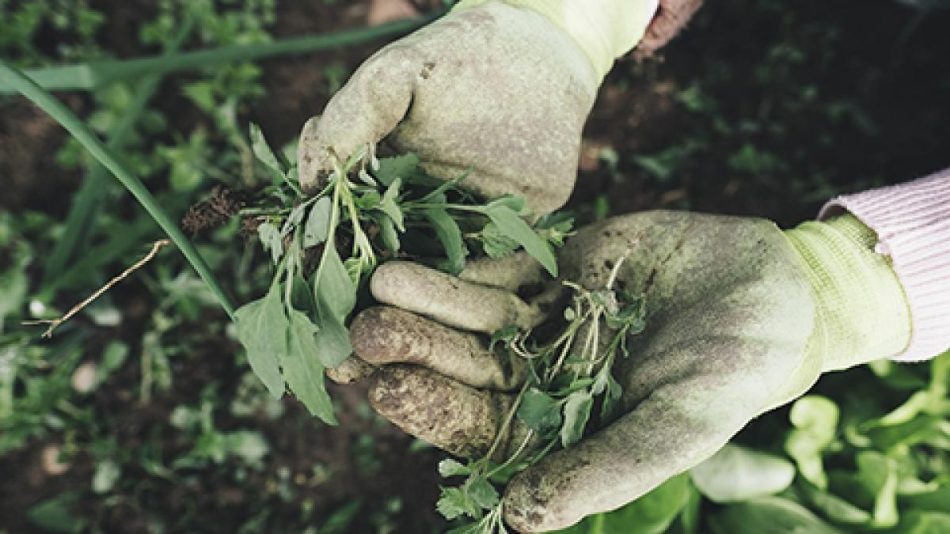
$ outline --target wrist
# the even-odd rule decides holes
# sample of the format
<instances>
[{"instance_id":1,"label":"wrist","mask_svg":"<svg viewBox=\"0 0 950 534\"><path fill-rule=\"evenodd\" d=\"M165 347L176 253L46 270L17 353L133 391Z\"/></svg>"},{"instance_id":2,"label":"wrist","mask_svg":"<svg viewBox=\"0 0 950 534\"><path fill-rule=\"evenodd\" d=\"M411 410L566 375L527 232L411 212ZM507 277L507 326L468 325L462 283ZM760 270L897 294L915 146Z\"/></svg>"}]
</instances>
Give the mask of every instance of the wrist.
<instances>
[{"instance_id":1,"label":"wrist","mask_svg":"<svg viewBox=\"0 0 950 534\"><path fill-rule=\"evenodd\" d=\"M807 222L785 233L802 260L816 300L816 324L809 350L819 352L824 371L842 369L881 358L892 357L902 352L910 343L911 323L909 306L901 284L887 258L874 250L878 235L852 215L846 214L821 222Z\"/></svg>"},{"instance_id":2,"label":"wrist","mask_svg":"<svg viewBox=\"0 0 950 534\"><path fill-rule=\"evenodd\" d=\"M571 38L586 55L597 75L598 81L602 80L617 58L627 53L637 45L644 35L657 10L659 0L495 0L510 5L527 9L540 13ZM493 0L461 0L454 9L465 9L488 3Z\"/></svg>"},{"instance_id":3,"label":"wrist","mask_svg":"<svg viewBox=\"0 0 950 534\"><path fill-rule=\"evenodd\" d=\"M846 210L874 230L877 236L875 251L887 256L907 296L913 325L912 336L907 350L891 358L897 361L921 361L935 356L950 348L950 168L916 181L838 197L829 202L823 209L820 218L828 218Z\"/></svg>"}]
</instances>

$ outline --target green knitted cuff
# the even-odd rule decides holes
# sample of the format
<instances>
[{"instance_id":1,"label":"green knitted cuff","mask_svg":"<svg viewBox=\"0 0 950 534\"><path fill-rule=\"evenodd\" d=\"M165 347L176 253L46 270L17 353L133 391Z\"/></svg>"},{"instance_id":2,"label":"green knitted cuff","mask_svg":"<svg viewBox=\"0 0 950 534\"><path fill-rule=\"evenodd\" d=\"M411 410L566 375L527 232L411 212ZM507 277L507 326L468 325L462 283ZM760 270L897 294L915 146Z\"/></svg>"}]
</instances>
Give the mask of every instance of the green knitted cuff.
<instances>
[{"instance_id":1,"label":"green knitted cuff","mask_svg":"<svg viewBox=\"0 0 950 534\"><path fill-rule=\"evenodd\" d=\"M825 371L842 369L901 353L909 343L911 331L910 311L903 289L887 258L873 251L878 239L874 232L849 213L823 222L807 222L785 233L800 255L815 294L817 307L815 332L809 350L818 351Z\"/></svg>"},{"instance_id":2,"label":"green knitted cuff","mask_svg":"<svg viewBox=\"0 0 950 534\"><path fill-rule=\"evenodd\" d=\"M598 76L598 81L602 80L617 58L625 54L635 47L643 37L657 10L658 0L462 0L455 6L455 10L466 9L494 1L498 1L517 7L527 8L542 14L570 36L586 54Z\"/></svg>"}]
</instances>

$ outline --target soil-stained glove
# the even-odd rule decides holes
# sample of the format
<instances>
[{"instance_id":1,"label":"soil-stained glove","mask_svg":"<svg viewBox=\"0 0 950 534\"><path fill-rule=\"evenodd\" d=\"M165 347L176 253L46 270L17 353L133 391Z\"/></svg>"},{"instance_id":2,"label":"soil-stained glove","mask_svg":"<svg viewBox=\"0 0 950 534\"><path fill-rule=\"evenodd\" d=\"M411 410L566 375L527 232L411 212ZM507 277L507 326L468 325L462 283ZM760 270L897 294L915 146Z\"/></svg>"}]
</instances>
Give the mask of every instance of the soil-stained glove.
<instances>
[{"instance_id":1,"label":"soil-stained glove","mask_svg":"<svg viewBox=\"0 0 950 534\"><path fill-rule=\"evenodd\" d=\"M298 147L298 168L304 188L313 192L333 169L334 158L344 160L360 147L387 138L397 150L415 152L430 175L452 178L468 172L464 186L490 199L505 194L521 194L538 216L560 207L569 196L575 180L582 129L602 78L616 57L626 52L638 42L657 8L657 0L542 0L462 1L451 13L418 31L381 49L364 63L328 104L321 116L310 119L303 128Z\"/></svg>"},{"instance_id":2,"label":"soil-stained glove","mask_svg":"<svg viewBox=\"0 0 950 534\"><path fill-rule=\"evenodd\" d=\"M616 286L646 295L646 331L630 340L630 358L617 363L614 374L623 387L622 417L573 447L553 454L511 480L505 495L505 520L515 529L529 533L567 527L587 515L615 509L711 456L751 419L806 392L822 373L901 353L910 338L910 318L903 290L884 256L873 253L874 234L850 215L822 223L807 223L786 233L764 220L669 212L650 212L611 219L586 228L570 239L560 255L563 275L590 289L604 288L613 265L623 256ZM392 263L381 266L370 283L373 294L387 306L367 310L355 319L351 331L354 350L363 360L382 366L371 378L370 402L380 413L407 431L458 455L484 454L513 398L509 392L520 381L523 368L488 350L484 334L510 324L529 327L560 311L550 306L550 290L529 303L515 295L517 287L539 280L538 270L519 255L502 261L476 263L458 279L414 264Z\"/></svg>"}]
</instances>

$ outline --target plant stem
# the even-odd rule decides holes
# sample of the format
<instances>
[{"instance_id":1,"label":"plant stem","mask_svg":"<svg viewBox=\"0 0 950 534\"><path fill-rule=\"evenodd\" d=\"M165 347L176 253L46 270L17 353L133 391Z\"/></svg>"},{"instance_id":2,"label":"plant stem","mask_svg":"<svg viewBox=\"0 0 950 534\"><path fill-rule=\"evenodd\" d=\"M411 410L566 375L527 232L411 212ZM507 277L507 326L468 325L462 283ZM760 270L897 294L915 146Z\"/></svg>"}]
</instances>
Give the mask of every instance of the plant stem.
<instances>
[{"instance_id":1,"label":"plant stem","mask_svg":"<svg viewBox=\"0 0 950 534\"><path fill-rule=\"evenodd\" d=\"M508 430L516 414L521 401L529 386L529 382L525 381L518 393L505 419L500 427L490 448L484 457L490 460L496 451L501 441Z\"/></svg>"},{"instance_id":2,"label":"plant stem","mask_svg":"<svg viewBox=\"0 0 950 534\"><path fill-rule=\"evenodd\" d=\"M347 179L345 173L337 164L336 173L336 179L333 183L333 194L331 204L330 219L328 227L327 236L317 271L314 275L312 284L315 291L319 292L320 283L327 260L331 251L335 251L335 239L336 229L340 215L340 200L341 190L344 186L340 182Z\"/></svg>"},{"instance_id":3,"label":"plant stem","mask_svg":"<svg viewBox=\"0 0 950 534\"><path fill-rule=\"evenodd\" d=\"M133 175L123 166L112 152L87 128L85 124L58 100L15 68L0 59L0 83L6 83L42 109L68 131L96 160L110 171L130 192L175 244L208 287L230 317L234 319L234 309L228 298L204 260L198 252L138 178Z\"/></svg>"}]
</instances>

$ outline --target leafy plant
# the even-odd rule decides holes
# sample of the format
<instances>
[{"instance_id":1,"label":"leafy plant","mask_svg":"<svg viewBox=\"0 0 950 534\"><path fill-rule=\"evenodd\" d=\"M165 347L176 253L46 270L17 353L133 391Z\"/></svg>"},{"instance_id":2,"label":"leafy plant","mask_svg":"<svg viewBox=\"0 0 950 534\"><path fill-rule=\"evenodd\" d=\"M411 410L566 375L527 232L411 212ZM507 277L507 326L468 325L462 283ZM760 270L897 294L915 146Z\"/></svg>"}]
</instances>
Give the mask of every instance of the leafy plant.
<instances>
[{"instance_id":1,"label":"leafy plant","mask_svg":"<svg viewBox=\"0 0 950 534\"><path fill-rule=\"evenodd\" d=\"M487 256L505 256L521 246L555 277L558 271L552 245L560 244L570 227L570 221L545 219L533 227L525 221L530 216L521 197L505 196L482 204L460 188L464 175L445 182L428 176L418 167L418 158L411 154L378 160L371 147L365 147L336 166L317 195L306 197L299 186L295 167L287 165L271 150L258 127L251 125L250 135L255 156L273 175L276 183L267 190L260 204L244 212L253 217L262 246L276 267L267 295L236 310L237 334L245 348L252 368L274 397L280 397L287 386L312 413L331 425L336 422L331 402L324 386L323 369L341 364L352 352L346 325L357 303L357 294L382 258L419 257L438 251L427 250L428 234L440 241L444 258L436 264L455 274L463 268L470 244L480 244Z\"/></svg>"},{"instance_id":2,"label":"leafy plant","mask_svg":"<svg viewBox=\"0 0 950 534\"><path fill-rule=\"evenodd\" d=\"M436 507L447 520L465 517L475 522L454 529L454 533L482 533L507 532L503 523L503 503L494 484L503 484L513 475L535 464L556 448L567 448L578 442L591 427L607 424L616 414L623 387L611 375L617 358L629 356L626 342L629 336L641 333L645 326L643 298L612 288L619 267L623 264L622 258L616 264L604 288L590 291L572 282L562 282L573 291L572 304L564 310L565 328L553 341L539 345L531 338L531 332L522 332L509 328L496 332L492 343L501 343L512 354L525 360L528 371L527 379L515 398L512 408L498 430L495 440L484 456L470 461L464 465L448 458L439 464L440 475L447 478L465 476L464 482L455 487L444 487ZM496 463L496 457L504 452L498 448L510 434L518 445L506 459ZM528 430L521 435L514 434L516 420Z\"/></svg>"}]
</instances>

